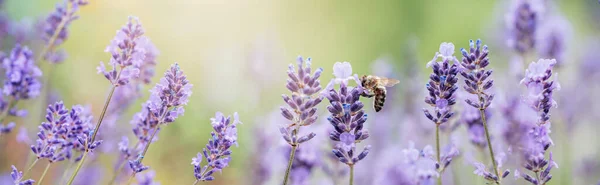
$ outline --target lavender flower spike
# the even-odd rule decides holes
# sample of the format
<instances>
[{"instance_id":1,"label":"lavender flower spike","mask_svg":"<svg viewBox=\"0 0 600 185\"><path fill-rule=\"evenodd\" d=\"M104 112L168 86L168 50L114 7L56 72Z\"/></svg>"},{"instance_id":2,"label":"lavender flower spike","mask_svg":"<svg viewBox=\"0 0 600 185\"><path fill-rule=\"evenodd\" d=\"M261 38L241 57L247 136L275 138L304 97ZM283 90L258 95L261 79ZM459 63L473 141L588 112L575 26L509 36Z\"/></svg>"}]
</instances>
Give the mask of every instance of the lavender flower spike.
<instances>
[{"instance_id":1,"label":"lavender flower spike","mask_svg":"<svg viewBox=\"0 0 600 185\"><path fill-rule=\"evenodd\" d=\"M118 29L117 34L105 51L111 54L112 56L108 65L112 66L112 70L107 70L102 61L97 69L99 74L103 74L114 86L126 85L133 78L137 78L140 73L140 68L144 61L146 56L146 50L147 38L143 36L144 31L139 20L134 17L130 17L128 23L119 30Z\"/></svg>"},{"instance_id":2,"label":"lavender flower spike","mask_svg":"<svg viewBox=\"0 0 600 185\"><path fill-rule=\"evenodd\" d=\"M4 79L4 85L2 89L3 94L11 98L15 101L34 98L40 94L41 84L39 79L42 75L41 71L35 64L32 51L26 46L21 46L17 44L12 50L9 56L5 57L2 62L2 66L6 71L6 75ZM15 103L9 100L8 104Z\"/></svg>"},{"instance_id":3,"label":"lavender flower spike","mask_svg":"<svg viewBox=\"0 0 600 185\"><path fill-rule=\"evenodd\" d=\"M454 44L444 43L440 44L440 49L445 55L440 62L437 61L437 56L439 53L426 65L432 67L433 72L430 76L429 82L425 85L429 95L425 98L425 103L429 104L433 108L434 114L432 115L429 109L423 109L425 116L436 125L436 147L437 155L436 153L437 165L438 167L442 166L441 161L440 137L439 136L440 125L447 122L454 114L451 109L456 102L455 93L458 88L457 84L458 80L457 76L459 71L459 68L455 61L452 65L450 62L455 60L455 56L447 56L453 54ZM441 179L438 179L438 184L441 184Z\"/></svg>"},{"instance_id":4,"label":"lavender flower spike","mask_svg":"<svg viewBox=\"0 0 600 185\"><path fill-rule=\"evenodd\" d=\"M319 78L323 70L319 67L311 76L311 59L309 58L305 61L302 57L298 57L297 62L298 60L297 71L291 63L287 72L289 78L287 82L286 86L292 93L291 97L287 95L282 95L284 102L290 107L280 107L281 113L289 122L286 124L280 127L280 133L284 139L292 148L285 175L283 184L286 185L289 179L289 175L294 159L295 152L298 145L315 137L316 134L312 132L303 136L299 136L301 127L311 125L317 120L316 107L324 98L321 96L314 97L321 89Z\"/></svg>"},{"instance_id":5,"label":"lavender flower spike","mask_svg":"<svg viewBox=\"0 0 600 185\"><path fill-rule=\"evenodd\" d=\"M12 168L12 170L10 174L11 174L12 179L15 185L32 185L36 182L35 181L31 179L26 179L28 180L21 179L23 178L23 174L22 172L17 170L17 169L14 165L10 167Z\"/></svg>"},{"instance_id":6,"label":"lavender flower spike","mask_svg":"<svg viewBox=\"0 0 600 185\"><path fill-rule=\"evenodd\" d=\"M367 145L359 155L353 155L357 152L355 143L359 143L369 137L369 131L363 126L367 119L367 114L363 111L364 104L359 101L360 95L363 91L362 87L351 87L347 86L348 81L341 81L339 91L337 91L333 88L327 90L329 91L325 95L330 102L330 105L326 107L331 114L327 119L334 128L334 130L330 132L329 137L331 140L339 142L332 151L339 161L349 166L350 170L350 184L353 185L353 175L354 165L368 155L371 146ZM334 75L339 69L334 68Z\"/></svg>"},{"instance_id":7,"label":"lavender flower spike","mask_svg":"<svg viewBox=\"0 0 600 185\"><path fill-rule=\"evenodd\" d=\"M545 184L553 177L550 173L551 169L559 166L552 160L552 154L550 151L549 160L545 159L546 152L553 143L550 137L550 109L557 104L553 97L553 92L560 89L556 74L551 80L553 67L557 64L555 59L541 59L536 62L532 62L526 71L525 78L520 82L527 86L529 93L524 97L524 101L534 110L538 113L538 118L536 123L528 132L529 136L525 142L523 153L525 158L524 165L525 169L535 173L542 172L534 177L524 173L521 175L524 179L532 184Z\"/></svg>"},{"instance_id":8,"label":"lavender flower spike","mask_svg":"<svg viewBox=\"0 0 600 185\"><path fill-rule=\"evenodd\" d=\"M156 140L156 136L162 125L167 125L175 121L179 116L183 115L184 111L183 105L187 105L191 91L192 84L190 84L185 75L176 62L170 69L166 71L163 78L161 78L159 83L150 91L151 93L148 101L142 105L142 111L135 114L131 124L134 125L133 132L139 140L140 144L139 146L145 146L143 150L139 151L137 159L128 161L134 171L134 175L147 169L149 169L141 163L146 154L150 144Z\"/></svg>"},{"instance_id":9,"label":"lavender flower spike","mask_svg":"<svg viewBox=\"0 0 600 185\"><path fill-rule=\"evenodd\" d=\"M45 45L44 52L42 52L42 55L46 61L53 63L61 63L65 58L61 56L65 53L61 51L56 51L52 50L64 42L68 36L68 29L67 29L71 22L79 18L77 14L80 6L87 5L89 2L85 0L65 0L63 3L56 6L56 10L47 16L43 25L42 39L46 42Z\"/></svg>"},{"instance_id":10,"label":"lavender flower spike","mask_svg":"<svg viewBox=\"0 0 600 185\"><path fill-rule=\"evenodd\" d=\"M508 38L508 46L514 48L519 54L524 55L532 50L537 46L535 36L538 29L539 23L544 11L544 6L542 0L513 0L511 8L505 17L506 26L509 35Z\"/></svg>"},{"instance_id":11,"label":"lavender flower spike","mask_svg":"<svg viewBox=\"0 0 600 185\"><path fill-rule=\"evenodd\" d=\"M241 123L238 118L237 113L234 113L234 120L231 120L230 116L225 117L221 112L217 112L214 118L211 118L211 123L215 131L211 132L212 137L209 142L203 150L203 152L198 154L195 158L193 158L191 163L194 167L194 175L196 179L195 184L201 181L210 181L215 180L213 176L214 172L221 172L226 167L227 167L231 159L232 152L230 148L234 145L237 145L237 123ZM202 168L201 164L203 160L203 156L207 162Z\"/></svg>"}]
</instances>

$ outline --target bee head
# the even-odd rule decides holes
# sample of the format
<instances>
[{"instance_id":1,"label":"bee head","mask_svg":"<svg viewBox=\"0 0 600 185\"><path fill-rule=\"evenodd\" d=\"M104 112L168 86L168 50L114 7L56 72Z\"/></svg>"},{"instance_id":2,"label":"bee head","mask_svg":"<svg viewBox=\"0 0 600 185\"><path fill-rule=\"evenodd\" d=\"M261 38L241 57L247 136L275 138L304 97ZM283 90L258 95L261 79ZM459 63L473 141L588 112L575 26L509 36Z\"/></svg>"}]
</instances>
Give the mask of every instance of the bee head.
<instances>
[{"instance_id":1,"label":"bee head","mask_svg":"<svg viewBox=\"0 0 600 185\"><path fill-rule=\"evenodd\" d=\"M362 75L360 79L361 83L361 86L365 87L367 79L367 77L368 76L364 75L363 76Z\"/></svg>"}]
</instances>

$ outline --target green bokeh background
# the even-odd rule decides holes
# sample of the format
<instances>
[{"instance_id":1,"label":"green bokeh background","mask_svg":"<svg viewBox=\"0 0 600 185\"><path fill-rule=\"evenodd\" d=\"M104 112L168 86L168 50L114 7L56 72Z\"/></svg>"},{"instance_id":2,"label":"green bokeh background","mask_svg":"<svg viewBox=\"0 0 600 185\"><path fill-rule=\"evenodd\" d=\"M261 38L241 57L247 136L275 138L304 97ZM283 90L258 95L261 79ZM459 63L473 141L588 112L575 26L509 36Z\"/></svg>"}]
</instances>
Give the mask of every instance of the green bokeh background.
<instances>
[{"instance_id":1,"label":"green bokeh background","mask_svg":"<svg viewBox=\"0 0 600 185\"><path fill-rule=\"evenodd\" d=\"M247 165L252 145L252 129L257 122L256 117L267 114L281 105L280 94L286 93L285 85L287 64L293 63L297 54L313 58L313 65L323 67L327 78L331 77L331 67L335 61L351 61L355 73L361 74L370 73L372 61L386 55L399 72L404 71L406 53L402 53L410 39L417 41L418 66L424 67L438 49L440 42L454 42L458 48L467 46L469 39L486 38L490 43L490 50L498 53L491 55L495 68L507 66L509 56L502 42L504 6L506 2L477 0L452 0L320 1L315 0L293 1L261 0L257 1L187 0L91 0L90 5L80 8L80 18L70 26L70 36L62 47L68 52L68 59L57 67L56 73L51 80L67 105L78 104L91 104L95 115L99 114L110 85L102 75L98 75L95 68L100 61L107 61L110 56L103 51L120 27L126 22L128 16L138 16L148 36L160 50L154 81L158 80L164 71L174 62L178 62L194 86L192 96L185 115L167 127L160 134L160 140L151 146L145 161L157 172L159 181L163 184L189 184L193 181L191 159L207 142L211 129L209 119L217 110L229 115L237 111L245 124L239 127L240 147L232 149L235 155L232 164L214 184L245 184L249 173ZM589 24L592 20L587 17L588 6L596 4L581 0L559 2L560 9L573 25L573 43L583 40L586 35L598 33ZM5 9L12 19L33 18L43 16L52 11L57 0L7 0ZM249 70L254 65L249 57L262 41L272 45L268 53L272 58L258 73L266 74L271 79L262 86L257 85L256 71ZM15 154L6 159L19 160L29 152L28 147L14 144ZM139 109L140 100L129 109L122 124L129 129L128 119ZM560 184L563 175L556 175L551 184ZM38 124L26 123L32 135ZM100 159L108 165L112 164L114 157ZM576 56L579 52L569 48L569 54ZM9 165L4 164L0 169L7 172ZM33 175L40 175L41 167Z\"/></svg>"}]
</instances>

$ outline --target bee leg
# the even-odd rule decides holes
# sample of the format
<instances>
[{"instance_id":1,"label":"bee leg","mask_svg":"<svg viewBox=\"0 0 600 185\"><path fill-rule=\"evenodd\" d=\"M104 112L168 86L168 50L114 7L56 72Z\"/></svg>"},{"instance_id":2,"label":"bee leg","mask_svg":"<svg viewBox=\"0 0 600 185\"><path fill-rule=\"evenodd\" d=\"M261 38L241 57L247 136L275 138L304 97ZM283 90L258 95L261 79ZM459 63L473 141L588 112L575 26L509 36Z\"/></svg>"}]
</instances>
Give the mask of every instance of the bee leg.
<instances>
[{"instance_id":1,"label":"bee leg","mask_svg":"<svg viewBox=\"0 0 600 185\"><path fill-rule=\"evenodd\" d=\"M365 92L364 92L360 95L367 98L371 98L375 96L375 94L369 94Z\"/></svg>"}]
</instances>

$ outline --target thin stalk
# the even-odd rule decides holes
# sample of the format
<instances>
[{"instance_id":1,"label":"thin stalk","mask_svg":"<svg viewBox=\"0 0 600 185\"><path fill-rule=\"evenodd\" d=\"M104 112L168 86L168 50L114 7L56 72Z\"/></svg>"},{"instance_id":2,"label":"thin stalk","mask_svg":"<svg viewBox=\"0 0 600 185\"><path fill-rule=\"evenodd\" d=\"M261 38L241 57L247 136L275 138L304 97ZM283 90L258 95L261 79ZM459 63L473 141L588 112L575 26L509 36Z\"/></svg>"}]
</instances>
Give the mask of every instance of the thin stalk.
<instances>
[{"instance_id":1,"label":"thin stalk","mask_svg":"<svg viewBox=\"0 0 600 185\"><path fill-rule=\"evenodd\" d=\"M290 171L292 166L295 155L296 150L298 146L297 144L293 144L292 147L288 163L287 168L285 173L283 185L287 185L289 178Z\"/></svg>"},{"instance_id":2,"label":"thin stalk","mask_svg":"<svg viewBox=\"0 0 600 185\"><path fill-rule=\"evenodd\" d=\"M141 161L139 161L141 164L143 160L146 153L149 148L150 144L151 144L153 139L160 128L160 122L159 125L157 125L151 136L151 137L149 141L146 145L141 156L142 156L139 160ZM128 181L127 185L129 185L132 181L136 174L136 172L134 171Z\"/></svg>"},{"instance_id":3,"label":"thin stalk","mask_svg":"<svg viewBox=\"0 0 600 185\"><path fill-rule=\"evenodd\" d=\"M484 128L488 146L495 174L499 179L501 178L499 173L498 172L498 167L496 162L494 153L491 141L490 136L488 129L487 122L486 123L485 109L481 108L480 109L480 114ZM495 182L497 183L495 184L500 184L499 180ZM481 97L480 95L480 99L482 99Z\"/></svg>"},{"instance_id":4,"label":"thin stalk","mask_svg":"<svg viewBox=\"0 0 600 185\"><path fill-rule=\"evenodd\" d=\"M114 183L121 170L124 169L126 162L127 164L127 159L124 159L124 160L119 166L115 172L113 176L109 182L109 185L115 184Z\"/></svg>"},{"instance_id":5,"label":"thin stalk","mask_svg":"<svg viewBox=\"0 0 600 185\"><path fill-rule=\"evenodd\" d=\"M46 176L47 172L50 167L52 163L51 162L47 164L45 169L43 173L38 182L38 185L41 185L43 181L45 176Z\"/></svg>"},{"instance_id":6,"label":"thin stalk","mask_svg":"<svg viewBox=\"0 0 600 185\"><path fill-rule=\"evenodd\" d=\"M87 151L87 145L93 143L100 127L108 107L111 101L111 99L117 86L113 85L112 86L109 95L107 98L104 106L95 128L93 131L93 135L91 141L90 139L90 143L86 143L86 149L84 152L82 159L80 160L78 165L76 169L70 179L68 185L71 185L73 181L77 175L83 164L89 151L88 149ZM117 76L117 80L120 75L120 71L118 75Z\"/></svg>"},{"instance_id":7,"label":"thin stalk","mask_svg":"<svg viewBox=\"0 0 600 185\"><path fill-rule=\"evenodd\" d=\"M196 185L199 181L200 180L195 180L193 184L194 185Z\"/></svg>"},{"instance_id":8,"label":"thin stalk","mask_svg":"<svg viewBox=\"0 0 600 185\"><path fill-rule=\"evenodd\" d=\"M68 166L65 169L62 176L59 181L59 184L63 182L67 176L67 175L69 171L73 166L76 163L69 162Z\"/></svg>"},{"instance_id":9,"label":"thin stalk","mask_svg":"<svg viewBox=\"0 0 600 185\"><path fill-rule=\"evenodd\" d=\"M71 185L73 183L76 176L78 172L81 168L83 165L83 161L85 160L88 153L89 152L84 152L84 153L79 163L78 164L78 165L71 177L68 183L68 185ZM86 148L87 148L87 143L85 144Z\"/></svg>"},{"instance_id":10,"label":"thin stalk","mask_svg":"<svg viewBox=\"0 0 600 185\"><path fill-rule=\"evenodd\" d=\"M37 157L34 161L28 168L25 172L22 177L25 178L26 178L28 174L37 163L39 160Z\"/></svg>"},{"instance_id":11,"label":"thin stalk","mask_svg":"<svg viewBox=\"0 0 600 185\"><path fill-rule=\"evenodd\" d=\"M117 177L124 168L126 163L127 163L127 161L130 156L126 156L124 159L124 160L119 166L113 175L113 176L109 182L109 185L115 184L114 183ZM137 149L140 143L139 140L133 148L136 149Z\"/></svg>"},{"instance_id":12,"label":"thin stalk","mask_svg":"<svg viewBox=\"0 0 600 185\"><path fill-rule=\"evenodd\" d=\"M349 181L349 185L353 185L354 171L354 165L352 164L353 165L349 165L350 171Z\"/></svg>"},{"instance_id":13,"label":"thin stalk","mask_svg":"<svg viewBox=\"0 0 600 185\"><path fill-rule=\"evenodd\" d=\"M440 124L436 123L436 155L437 162L440 166L441 165L440 154L441 150L440 149ZM437 184L440 185L442 184L441 177L441 173L440 176L438 179Z\"/></svg>"}]
</instances>

